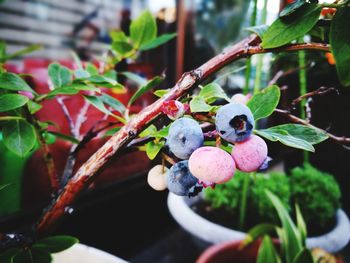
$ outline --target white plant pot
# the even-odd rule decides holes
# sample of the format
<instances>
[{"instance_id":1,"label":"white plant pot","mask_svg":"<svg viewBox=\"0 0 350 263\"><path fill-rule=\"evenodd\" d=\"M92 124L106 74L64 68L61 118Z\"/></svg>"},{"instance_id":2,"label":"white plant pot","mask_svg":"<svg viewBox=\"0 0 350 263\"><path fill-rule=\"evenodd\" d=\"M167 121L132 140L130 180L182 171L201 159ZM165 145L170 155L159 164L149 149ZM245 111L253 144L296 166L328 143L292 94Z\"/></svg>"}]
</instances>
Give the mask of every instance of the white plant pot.
<instances>
[{"instance_id":1,"label":"white plant pot","mask_svg":"<svg viewBox=\"0 0 350 263\"><path fill-rule=\"evenodd\" d=\"M209 243L214 244L230 241L239 241L245 239L246 233L228 228L214 223L202 217L194 212L190 207L194 203L201 201L201 195L193 198L182 197L169 193L168 198L168 207L171 214L178 223L183 228L194 236ZM312 248L318 247L324 249L330 253L334 253L339 251L347 245L350 239L350 224L349 219L343 210L339 209L336 214L336 225L333 230L321 236L307 238L307 247Z\"/></svg>"},{"instance_id":2,"label":"white plant pot","mask_svg":"<svg viewBox=\"0 0 350 263\"><path fill-rule=\"evenodd\" d=\"M68 249L64 251L58 253L52 254L53 258L53 263L80 263L78 262L85 263L127 263L127 262L115 256L101 250L81 244L76 244Z\"/></svg>"}]
</instances>

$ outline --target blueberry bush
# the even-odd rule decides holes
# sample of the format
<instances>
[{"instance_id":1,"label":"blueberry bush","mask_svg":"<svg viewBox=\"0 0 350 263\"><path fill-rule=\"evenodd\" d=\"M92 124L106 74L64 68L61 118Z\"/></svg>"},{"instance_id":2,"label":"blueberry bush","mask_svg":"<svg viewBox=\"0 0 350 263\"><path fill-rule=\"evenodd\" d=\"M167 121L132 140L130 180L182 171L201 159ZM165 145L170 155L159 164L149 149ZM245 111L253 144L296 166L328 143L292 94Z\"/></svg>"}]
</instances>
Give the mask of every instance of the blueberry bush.
<instances>
[{"instance_id":1,"label":"blueberry bush","mask_svg":"<svg viewBox=\"0 0 350 263\"><path fill-rule=\"evenodd\" d=\"M350 16L349 1L338 1L333 4L319 4L314 1L299 0L287 7L271 25L249 28L254 34L227 49L198 68L184 74L172 88L153 91L160 98L137 114L130 114L130 107L145 93L155 89L165 77L159 76L147 80L131 72L116 72L115 65L127 59L136 59L140 52L154 48L174 38L175 34L158 35L155 20L147 10L131 23L128 35L121 31L111 32L112 44L99 69L91 63L83 63L75 56L77 68L73 70L54 62L48 68L51 91L40 95L28 85L23 76L6 71L4 64L7 60L28 51L24 50L17 54L7 54L5 42L0 43L0 109L2 113L0 117L3 140L7 149L20 156L27 156L38 145L43 151L51 183L53 199L37 222L30 227L29 233L20 233L3 234L1 247L3 259L25 262L51 262L50 254L68 247L74 243L69 237L59 237L52 240L42 239L65 213L64 209L70 205L96 176L101 168L116 154L127 148L138 146L145 151L150 159L163 158L163 163L150 170L147 180L156 191L167 189L177 195L196 195L204 188L226 183L232 178L237 170L252 172L266 169L269 158L265 139L306 151L314 151L314 145L328 139L341 144L349 144L350 138L336 136L311 124L308 120L293 115L291 111L277 108L280 98L280 88L274 84L264 88L245 89L246 93L230 98L216 81L203 84L206 79L226 65L236 60L268 52L315 50L330 52L335 59L339 79L344 86L350 86L350 52L348 23ZM51 132L51 122L41 122L35 115L46 100L57 100L64 109L61 96L83 96L87 104L95 107L113 120L97 131L91 132L95 136L101 133L110 136L109 140L73 174L73 169L65 169L64 175L58 175L47 145L49 136L57 136L72 143L71 153L66 167L72 166L76 154L91 137L91 133L82 137L72 129L71 136ZM128 78L140 86L126 105L106 94L103 90L113 88L122 92L126 89L117 79L121 76ZM328 20L324 41L310 42L299 41L303 36L311 34L320 27L319 22L322 8L332 8L336 10ZM291 123L260 129L256 122L274 113L284 115ZM243 221L246 208L245 200L241 205L240 213ZM67 119L75 126L68 113ZM303 102L305 93L297 102ZM247 183L245 183L243 192L247 192ZM198 92L190 92L196 88ZM56 246L60 249L50 249Z\"/></svg>"}]
</instances>

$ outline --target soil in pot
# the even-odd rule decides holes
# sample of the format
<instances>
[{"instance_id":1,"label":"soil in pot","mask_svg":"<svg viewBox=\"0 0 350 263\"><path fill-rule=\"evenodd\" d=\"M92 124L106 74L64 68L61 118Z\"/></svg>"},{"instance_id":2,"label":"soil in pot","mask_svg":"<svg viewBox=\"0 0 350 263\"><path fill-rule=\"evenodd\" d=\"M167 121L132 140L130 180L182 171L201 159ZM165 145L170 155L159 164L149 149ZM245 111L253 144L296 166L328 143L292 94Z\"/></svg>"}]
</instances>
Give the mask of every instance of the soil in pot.
<instances>
[{"instance_id":1,"label":"soil in pot","mask_svg":"<svg viewBox=\"0 0 350 263\"><path fill-rule=\"evenodd\" d=\"M238 222L239 216L231 212L224 208L213 208L209 202L204 200L200 200L202 201L195 203L191 205L191 209L198 214L203 217L212 222L235 230L239 230L238 227ZM308 236L312 237L313 236L318 236L327 233L333 229L336 222L335 223L335 218L329 222L325 227L320 227L318 223L310 223L307 225L308 229ZM246 232L254 226L260 223L262 223L259 219L254 216L249 216L249 210L245 222L244 229L240 229L241 231Z\"/></svg>"}]
</instances>

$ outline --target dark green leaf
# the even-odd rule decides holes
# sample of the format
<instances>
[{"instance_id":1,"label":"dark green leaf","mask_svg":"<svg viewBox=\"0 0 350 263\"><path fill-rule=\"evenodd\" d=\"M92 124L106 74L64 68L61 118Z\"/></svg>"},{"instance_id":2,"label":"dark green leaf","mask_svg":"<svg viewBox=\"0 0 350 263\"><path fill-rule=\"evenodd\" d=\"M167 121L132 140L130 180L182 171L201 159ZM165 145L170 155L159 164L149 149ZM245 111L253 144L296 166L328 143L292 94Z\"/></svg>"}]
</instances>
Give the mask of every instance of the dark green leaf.
<instances>
[{"instance_id":1,"label":"dark green leaf","mask_svg":"<svg viewBox=\"0 0 350 263\"><path fill-rule=\"evenodd\" d=\"M133 50L133 46L127 42L116 41L112 43L112 48L115 52L123 57L128 56L129 53Z\"/></svg>"},{"instance_id":2,"label":"dark green leaf","mask_svg":"<svg viewBox=\"0 0 350 263\"><path fill-rule=\"evenodd\" d=\"M146 44L141 45L139 49L143 51L152 49L164 44L165 43L169 41L177 36L177 33L173 33L171 34L164 34L160 36L159 36L150 42Z\"/></svg>"},{"instance_id":3,"label":"dark green leaf","mask_svg":"<svg viewBox=\"0 0 350 263\"><path fill-rule=\"evenodd\" d=\"M97 85L102 86L106 86L103 84L107 84L110 85L106 87L114 87L120 85L116 80L105 76L98 75L94 75L89 78L89 81Z\"/></svg>"},{"instance_id":4,"label":"dark green leaf","mask_svg":"<svg viewBox=\"0 0 350 263\"><path fill-rule=\"evenodd\" d=\"M259 238L265 235L270 234L275 230L275 225L268 223L262 223L260 224L255 226L251 229L249 231L247 234L246 238L243 240L243 244L244 246L249 244L253 242Z\"/></svg>"},{"instance_id":5,"label":"dark green leaf","mask_svg":"<svg viewBox=\"0 0 350 263\"><path fill-rule=\"evenodd\" d=\"M245 29L247 30L254 33L260 37L262 39L265 32L268 30L269 26L267 25L257 25L259 26L249 27Z\"/></svg>"},{"instance_id":6,"label":"dark green leaf","mask_svg":"<svg viewBox=\"0 0 350 263\"><path fill-rule=\"evenodd\" d=\"M18 156L23 157L34 147L36 140L36 135L33 126L26 121L22 120L13 120L6 122L3 126L3 131L2 129L3 135L4 143L7 148Z\"/></svg>"},{"instance_id":7,"label":"dark green leaf","mask_svg":"<svg viewBox=\"0 0 350 263\"><path fill-rule=\"evenodd\" d=\"M85 95L83 97L91 104L96 108L102 112L108 115L113 115L112 112L111 112L105 107L103 102L100 97L95 96L91 96Z\"/></svg>"},{"instance_id":8,"label":"dark green leaf","mask_svg":"<svg viewBox=\"0 0 350 263\"><path fill-rule=\"evenodd\" d=\"M51 63L48 68L48 73L51 80L55 88L59 88L68 85L72 80L72 74L70 70L68 68L57 63Z\"/></svg>"},{"instance_id":9,"label":"dark green leaf","mask_svg":"<svg viewBox=\"0 0 350 263\"><path fill-rule=\"evenodd\" d=\"M10 90L21 91L25 91L34 92L26 82L19 76L13 73L5 72L0 75L0 88Z\"/></svg>"},{"instance_id":10,"label":"dark green leaf","mask_svg":"<svg viewBox=\"0 0 350 263\"><path fill-rule=\"evenodd\" d=\"M213 102L219 98L225 99L226 101L230 101L230 100L223 89L221 87L219 84L213 82L208 84L202 88L199 94L200 97L204 98L205 101L209 104L213 103Z\"/></svg>"},{"instance_id":11,"label":"dark green leaf","mask_svg":"<svg viewBox=\"0 0 350 263\"><path fill-rule=\"evenodd\" d=\"M272 85L262 90L257 93L248 101L247 106L249 107L253 114L255 120L259 120L259 119L267 117L273 113L279 102L280 96L280 90L278 86L274 85Z\"/></svg>"},{"instance_id":12,"label":"dark green leaf","mask_svg":"<svg viewBox=\"0 0 350 263\"><path fill-rule=\"evenodd\" d=\"M293 263L314 263L313 257L310 250L306 248L305 248L299 252L296 256L293 261Z\"/></svg>"},{"instance_id":13,"label":"dark green leaf","mask_svg":"<svg viewBox=\"0 0 350 263\"><path fill-rule=\"evenodd\" d=\"M149 159L152 160L156 157L164 145L164 142L162 141L157 143L153 141L146 143L146 153Z\"/></svg>"},{"instance_id":14,"label":"dark green leaf","mask_svg":"<svg viewBox=\"0 0 350 263\"><path fill-rule=\"evenodd\" d=\"M263 238L263 239L258 251L257 263L280 263L281 261L276 251L273 243L270 237L266 235Z\"/></svg>"},{"instance_id":15,"label":"dark green leaf","mask_svg":"<svg viewBox=\"0 0 350 263\"><path fill-rule=\"evenodd\" d=\"M56 253L67 249L80 241L76 238L71 236L59 235L57 236L53 236L42 239L36 242L33 246L33 248L37 248L42 249L49 252L50 253Z\"/></svg>"},{"instance_id":16,"label":"dark green leaf","mask_svg":"<svg viewBox=\"0 0 350 263\"><path fill-rule=\"evenodd\" d=\"M338 76L341 82L345 86L350 86L350 32L349 28L350 8L349 6L347 6L338 9L332 21L330 31L330 41L332 52L336 61L336 65Z\"/></svg>"},{"instance_id":17,"label":"dark green leaf","mask_svg":"<svg viewBox=\"0 0 350 263\"><path fill-rule=\"evenodd\" d=\"M1 60L5 57L6 53L6 43L4 41L0 41L0 61L3 62L5 61Z\"/></svg>"},{"instance_id":18,"label":"dark green leaf","mask_svg":"<svg viewBox=\"0 0 350 263\"><path fill-rule=\"evenodd\" d=\"M162 97L169 92L169 89L158 89L160 90L156 90L154 93L154 95L156 95L158 97Z\"/></svg>"},{"instance_id":19,"label":"dark green leaf","mask_svg":"<svg viewBox=\"0 0 350 263\"><path fill-rule=\"evenodd\" d=\"M36 44L34 44L11 54L8 54L3 57L0 60L1 61L5 61L11 59L13 59L17 57L22 56L26 54L31 53L37 50L42 49L42 45Z\"/></svg>"},{"instance_id":20,"label":"dark green leaf","mask_svg":"<svg viewBox=\"0 0 350 263\"><path fill-rule=\"evenodd\" d=\"M280 12L279 17L285 17L290 15L291 14L292 14L302 6L307 3L306 2L305 0L297 0L289 4Z\"/></svg>"},{"instance_id":21,"label":"dark green leaf","mask_svg":"<svg viewBox=\"0 0 350 263\"><path fill-rule=\"evenodd\" d=\"M1 191L12 185L13 184L10 183L6 184L0 185L0 191ZM1 262L1 261L0 260L0 262Z\"/></svg>"},{"instance_id":22,"label":"dark green leaf","mask_svg":"<svg viewBox=\"0 0 350 263\"><path fill-rule=\"evenodd\" d=\"M35 248L31 248L33 249L22 250L16 255L13 258L12 263L50 263L52 260L51 254L44 250Z\"/></svg>"},{"instance_id":23,"label":"dark green leaf","mask_svg":"<svg viewBox=\"0 0 350 263\"><path fill-rule=\"evenodd\" d=\"M206 103L206 102L203 97L197 96L190 101L190 106L191 112L210 112L213 108L213 107Z\"/></svg>"},{"instance_id":24,"label":"dark green leaf","mask_svg":"<svg viewBox=\"0 0 350 263\"><path fill-rule=\"evenodd\" d=\"M101 100L106 104L113 108L115 110L121 113L123 113L125 110L125 106L118 100L117 99L106 94L104 94L101 96Z\"/></svg>"},{"instance_id":25,"label":"dark green leaf","mask_svg":"<svg viewBox=\"0 0 350 263\"><path fill-rule=\"evenodd\" d=\"M12 263L12 258L16 255L21 252L21 249L19 248L12 248L8 249L2 253L0 255L0 262L8 263Z\"/></svg>"},{"instance_id":26,"label":"dark green leaf","mask_svg":"<svg viewBox=\"0 0 350 263\"><path fill-rule=\"evenodd\" d=\"M311 143L302 139L295 137L291 135L286 131L282 129L276 129L270 128L268 129L258 130L254 131L259 135L269 140L274 142L278 141L285 145L295 148L308 151L314 152L315 150Z\"/></svg>"},{"instance_id":27,"label":"dark green leaf","mask_svg":"<svg viewBox=\"0 0 350 263\"><path fill-rule=\"evenodd\" d=\"M145 85L140 87L133 95L129 101L128 104L129 105L133 104L138 98L150 90L154 88L160 84L164 79L163 77L157 76L147 82Z\"/></svg>"},{"instance_id":28,"label":"dark green leaf","mask_svg":"<svg viewBox=\"0 0 350 263\"><path fill-rule=\"evenodd\" d=\"M19 94L3 94L5 95L0 95L0 112L4 112L21 107L26 104L29 100L27 97Z\"/></svg>"},{"instance_id":29,"label":"dark green leaf","mask_svg":"<svg viewBox=\"0 0 350 263\"><path fill-rule=\"evenodd\" d=\"M282 224L281 230L276 232L278 233L282 243L282 247L285 254L287 263L291 263L295 257L299 252L302 248L301 236L297 228L293 222L286 209L281 202L278 197L268 190L265 191L276 210L278 214L280 220Z\"/></svg>"},{"instance_id":30,"label":"dark green leaf","mask_svg":"<svg viewBox=\"0 0 350 263\"><path fill-rule=\"evenodd\" d=\"M135 48L137 48L144 44L146 44L150 42L156 38L157 34L157 27L155 19L149 11L144 11L140 16L131 22L130 29L130 37L133 43Z\"/></svg>"},{"instance_id":31,"label":"dark green leaf","mask_svg":"<svg viewBox=\"0 0 350 263\"><path fill-rule=\"evenodd\" d=\"M312 29L317 22L319 18L321 10L320 6L316 4L306 4L294 12L294 14L288 17L283 18L278 18L269 28L264 34L262 40L262 48L273 48L282 46L289 43L293 40L297 39L303 36Z\"/></svg>"},{"instance_id":32,"label":"dark green leaf","mask_svg":"<svg viewBox=\"0 0 350 263\"><path fill-rule=\"evenodd\" d=\"M46 97L47 98L49 99L54 97L57 95L74 95L78 93L83 90L88 90L97 92L101 91L99 89L93 86L91 86L83 84L73 84L58 88L57 88L49 92Z\"/></svg>"},{"instance_id":33,"label":"dark green leaf","mask_svg":"<svg viewBox=\"0 0 350 263\"><path fill-rule=\"evenodd\" d=\"M42 107L43 106L33 101L29 100L27 104L28 106L29 112L32 114L34 114L39 111Z\"/></svg>"},{"instance_id":34,"label":"dark green leaf","mask_svg":"<svg viewBox=\"0 0 350 263\"><path fill-rule=\"evenodd\" d=\"M328 136L324 131L304 125L298 124L282 124L284 125L273 126L275 127L270 127L269 130L276 131L280 130L284 130L288 132L291 136L304 140L310 143L311 144L317 144L327 139L329 137Z\"/></svg>"},{"instance_id":35,"label":"dark green leaf","mask_svg":"<svg viewBox=\"0 0 350 263\"><path fill-rule=\"evenodd\" d=\"M139 75L131 72L121 72L120 74L124 75L124 76L133 81L137 84L141 86L142 84L142 86L146 84L147 80Z\"/></svg>"}]
</instances>

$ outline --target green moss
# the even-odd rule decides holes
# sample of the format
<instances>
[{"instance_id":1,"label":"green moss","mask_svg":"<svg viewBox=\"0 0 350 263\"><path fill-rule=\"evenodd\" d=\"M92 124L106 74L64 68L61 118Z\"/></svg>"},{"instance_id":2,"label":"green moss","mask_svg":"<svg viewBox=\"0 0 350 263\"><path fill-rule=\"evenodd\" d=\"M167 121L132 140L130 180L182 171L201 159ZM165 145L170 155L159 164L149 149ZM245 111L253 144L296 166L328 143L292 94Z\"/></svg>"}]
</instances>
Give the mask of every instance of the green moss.
<instances>
[{"instance_id":1,"label":"green moss","mask_svg":"<svg viewBox=\"0 0 350 263\"><path fill-rule=\"evenodd\" d=\"M315 223L322 227L326 225L334 216L336 211L340 206L340 202L341 192L338 184L332 175L320 171L309 164L305 164L304 167L297 167L292 170L290 178L291 182L292 202L298 203L307 224Z\"/></svg>"}]
</instances>

